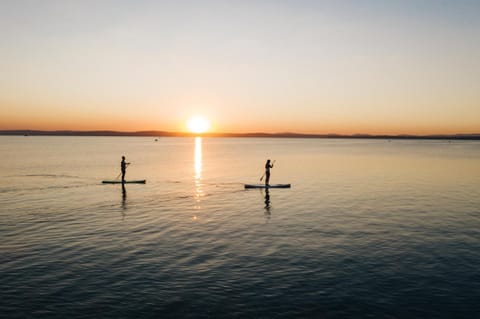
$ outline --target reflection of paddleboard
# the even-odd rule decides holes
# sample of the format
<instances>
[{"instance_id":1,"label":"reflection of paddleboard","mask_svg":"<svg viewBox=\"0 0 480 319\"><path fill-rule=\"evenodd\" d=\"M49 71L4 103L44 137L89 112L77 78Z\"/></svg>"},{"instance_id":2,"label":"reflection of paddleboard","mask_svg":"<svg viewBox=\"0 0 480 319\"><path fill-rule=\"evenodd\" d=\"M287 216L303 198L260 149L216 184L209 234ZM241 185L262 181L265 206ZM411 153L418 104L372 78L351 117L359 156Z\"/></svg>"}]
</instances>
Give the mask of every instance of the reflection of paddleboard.
<instances>
[{"instance_id":1,"label":"reflection of paddleboard","mask_svg":"<svg viewBox=\"0 0 480 319\"><path fill-rule=\"evenodd\" d=\"M246 184L243 186L247 189L248 188L290 188L291 186L291 184L272 184L267 186L264 184Z\"/></svg>"},{"instance_id":2,"label":"reflection of paddleboard","mask_svg":"<svg viewBox=\"0 0 480 319\"><path fill-rule=\"evenodd\" d=\"M128 184L133 184L131 183L140 184L145 184L146 182L146 180L128 180L123 183ZM105 180L101 182L104 184L122 184L122 181L120 180Z\"/></svg>"}]
</instances>

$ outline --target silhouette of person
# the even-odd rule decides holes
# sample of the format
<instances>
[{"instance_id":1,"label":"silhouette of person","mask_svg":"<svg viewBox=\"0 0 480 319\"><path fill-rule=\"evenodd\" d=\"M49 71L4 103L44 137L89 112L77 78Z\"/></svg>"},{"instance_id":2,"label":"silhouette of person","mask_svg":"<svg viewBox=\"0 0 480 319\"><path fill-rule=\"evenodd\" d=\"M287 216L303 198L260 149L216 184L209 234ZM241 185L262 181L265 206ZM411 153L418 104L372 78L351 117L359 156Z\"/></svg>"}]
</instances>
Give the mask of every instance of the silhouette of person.
<instances>
[{"instance_id":1,"label":"silhouette of person","mask_svg":"<svg viewBox=\"0 0 480 319\"><path fill-rule=\"evenodd\" d=\"M268 186L269 186L270 174L270 168L273 168L273 164L270 164L270 159L268 159L265 165L265 185Z\"/></svg>"},{"instance_id":2,"label":"silhouette of person","mask_svg":"<svg viewBox=\"0 0 480 319\"><path fill-rule=\"evenodd\" d=\"M125 156L122 156L121 167L122 180L122 184L126 182L125 181L126 167L131 163L127 163L125 160Z\"/></svg>"}]
</instances>

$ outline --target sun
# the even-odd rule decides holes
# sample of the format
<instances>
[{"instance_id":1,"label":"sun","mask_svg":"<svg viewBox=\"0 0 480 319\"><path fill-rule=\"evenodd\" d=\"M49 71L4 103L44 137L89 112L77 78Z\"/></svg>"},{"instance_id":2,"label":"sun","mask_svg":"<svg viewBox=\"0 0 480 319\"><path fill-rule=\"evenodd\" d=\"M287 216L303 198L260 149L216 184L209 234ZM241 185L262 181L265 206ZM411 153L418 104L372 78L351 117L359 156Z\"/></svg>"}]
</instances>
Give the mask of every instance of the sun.
<instances>
[{"instance_id":1,"label":"sun","mask_svg":"<svg viewBox=\"0 0 480 319\"><path fill-rule=\"evenodd\" d=\"M199 134L207 132L210 127L210 123L208 119L204 117L203 117L198 116L190 118L187 122L187 127L190 132Z\"/></svg>"}]
</instances>

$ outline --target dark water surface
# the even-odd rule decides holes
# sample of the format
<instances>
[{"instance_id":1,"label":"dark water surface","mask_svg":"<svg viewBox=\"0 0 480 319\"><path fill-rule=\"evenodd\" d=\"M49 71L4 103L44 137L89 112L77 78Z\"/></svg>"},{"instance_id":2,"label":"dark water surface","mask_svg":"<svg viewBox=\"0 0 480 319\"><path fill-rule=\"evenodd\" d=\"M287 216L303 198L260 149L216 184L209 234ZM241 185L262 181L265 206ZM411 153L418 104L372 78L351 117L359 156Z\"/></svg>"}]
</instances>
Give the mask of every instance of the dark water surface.
<instances>
[{"instance_id":1,"label":"dark water surface","mask_svg":"<svg viewBox=\"0 0 480 319\"><path fill-rule=\"evenodd\" d=\"M229 139L148 138L84 137L0 137L0 317L5 318L218 318L475 318L480 312L480 141L408 141L309 139ZM276 159L270 183L292 183L292 189L244 190L243 183L259 183L266 158ZM147 185L101 185L101 179L115 179L119 172L121 154L133 163L127 170L127 179L147 179Z\"/></svg>"}]
</instances>

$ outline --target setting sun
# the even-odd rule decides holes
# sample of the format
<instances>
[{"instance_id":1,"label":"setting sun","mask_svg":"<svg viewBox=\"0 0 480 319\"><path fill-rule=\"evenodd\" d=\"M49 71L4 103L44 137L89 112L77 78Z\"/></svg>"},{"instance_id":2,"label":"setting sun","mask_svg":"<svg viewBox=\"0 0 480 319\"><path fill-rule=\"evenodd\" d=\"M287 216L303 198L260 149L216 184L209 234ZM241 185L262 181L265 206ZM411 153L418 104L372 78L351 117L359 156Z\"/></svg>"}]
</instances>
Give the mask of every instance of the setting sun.
<instances>
[{"instance_id":1,"label":"setting sun","mask_svg":"<svg viewBox=\"0 0 480 319\"><path fill-rule=\"evenodd\" d=\"M203 117L194 117L190 119L189 119L187 123L187 127L190 132L195 133L205 133L210 128L210 124L209 120Z\"/></svg>"}]
</instances>

